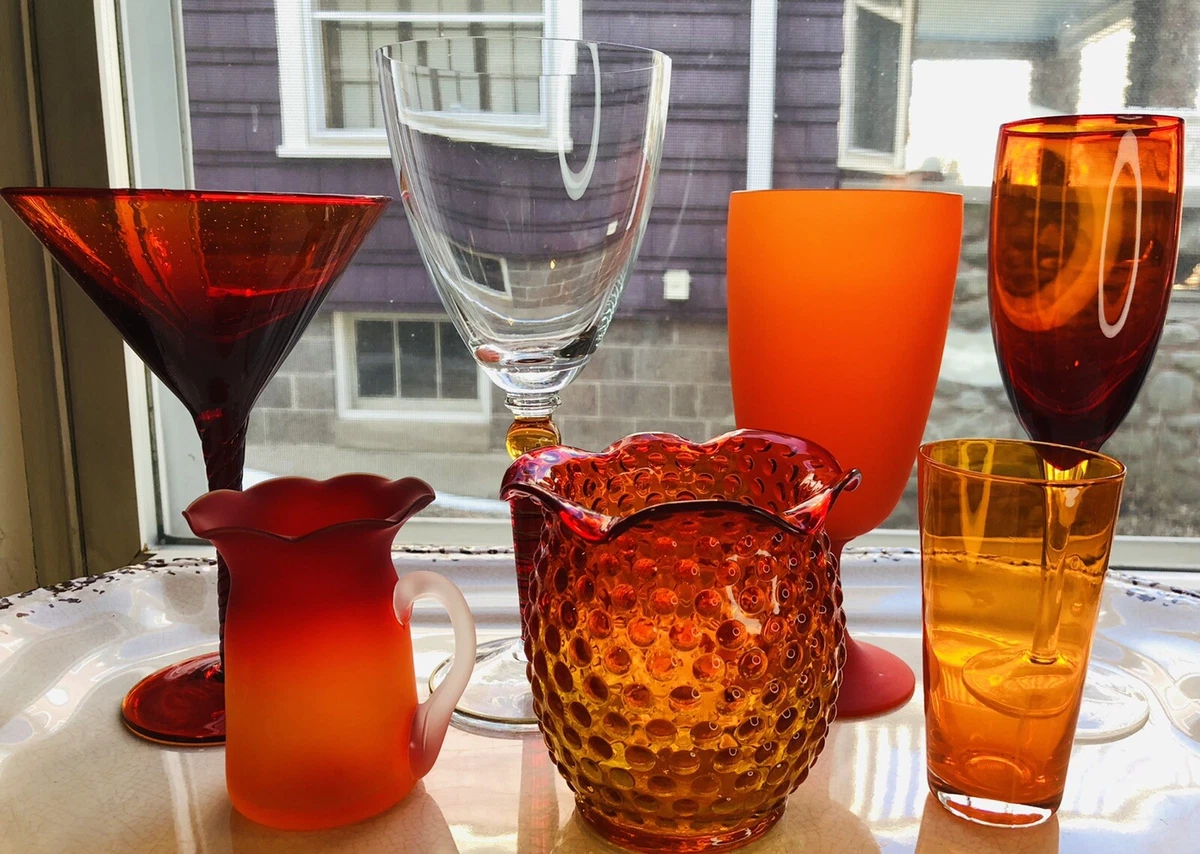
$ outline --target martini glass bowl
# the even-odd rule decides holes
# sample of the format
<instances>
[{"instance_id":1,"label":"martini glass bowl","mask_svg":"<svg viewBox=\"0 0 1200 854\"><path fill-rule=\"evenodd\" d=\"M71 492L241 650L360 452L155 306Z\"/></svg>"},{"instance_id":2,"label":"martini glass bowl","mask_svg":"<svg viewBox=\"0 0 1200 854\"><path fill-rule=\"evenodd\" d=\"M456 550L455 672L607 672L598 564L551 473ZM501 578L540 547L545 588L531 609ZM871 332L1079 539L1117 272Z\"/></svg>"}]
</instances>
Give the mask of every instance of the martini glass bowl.
<instances>
[{"instance_id":1,"label":"martini glass bowl","mask_svg":"<svg viewBox=\"0 0 1200 854\"><path fill-rule=\"evenodd\" d=\"M559 392L581 371L601 341L632 270L649 216L665 129L671 60L659 52L634 47L567 40L509 37L464 37L400 42L377 50L377 63L387 131L404 207L427 271L455 327L480 366L503 394L514 419L505 442L511 457L560 441L551 416L559 404ZM473 677L457 709L479 727L505 730L536 725L522 645L515 639L481 646ZM513 506L514 547L522 602L540 532L541 514L526 500ZM449 667L434 672L433 685Z\"/></svg>"},{"instance_id":2,"label":"martini glass bowl","mask_svg":"<svg viewBox=\"0 0 1200 854\"><path fill-rule=\"evenodd\" d=\"M241 488L248 418L253 404L295 344L389 200L383 197L319 196L172 190L5 188L0 194L112 323L132 349L190 411L200 437L210 490ZM121 708L127 728L150 741L188 745L222 743L226 734L221 651L176 663L145 678L128 693ZM218 553L218 600L222 630L229 587L229 573Z\"/></svg>"}]
</instances>

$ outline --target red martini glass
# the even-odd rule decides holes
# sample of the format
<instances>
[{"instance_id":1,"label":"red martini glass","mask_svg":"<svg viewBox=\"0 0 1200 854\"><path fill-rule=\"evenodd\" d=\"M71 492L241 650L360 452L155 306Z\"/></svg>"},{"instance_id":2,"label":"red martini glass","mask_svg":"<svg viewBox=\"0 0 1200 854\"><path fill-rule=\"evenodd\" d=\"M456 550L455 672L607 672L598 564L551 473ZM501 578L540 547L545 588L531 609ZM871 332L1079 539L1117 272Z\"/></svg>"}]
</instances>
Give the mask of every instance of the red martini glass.
<instances>
[{"instance_id":1,"label":"red martini glass","mask_svg":"<svg viewBox=\"0 0 1200 854\"><path fill-rule=\"evenodd\" d=\"M387 204L388 198L166 190L6 188L0 194L115 326L136 353L189 410L199 431L210 489L241 489L248 415L259 394L280 366ZM121 708L130 731L149 740L176 745L220 744L226 738L221 651L176 663L143 679L127 695ZM218 554L218 601L222 630L229 585L228 569Z\"/></svg>"}]
</instances>

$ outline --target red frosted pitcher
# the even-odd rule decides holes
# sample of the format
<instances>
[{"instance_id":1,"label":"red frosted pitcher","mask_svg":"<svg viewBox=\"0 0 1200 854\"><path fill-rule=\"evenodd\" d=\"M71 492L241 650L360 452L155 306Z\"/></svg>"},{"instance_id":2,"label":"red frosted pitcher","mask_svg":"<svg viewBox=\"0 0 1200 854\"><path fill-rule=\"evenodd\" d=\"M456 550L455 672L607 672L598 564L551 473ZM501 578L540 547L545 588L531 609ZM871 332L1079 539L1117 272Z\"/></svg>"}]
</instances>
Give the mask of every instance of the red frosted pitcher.
<instances>
[{"instance_id":1,"label":"red frosted pitcher","mask_svg":"<svg viewBox=\"0 0 1200 854\"><path fill-rule=\"evenodd\" d=\"M432 501L435 494L423 481L356 474L321 481L292 477L270 480L243 492L216 490L198 499L183 513L194 533L213 542L229 565L232 581L225 626L227 743L226 774L230 801L247 818L281 829L312 829L332 827L366 818L399 802L430 769L441 747L455 705L468 680L475 656L475 631L468 605L454 584L436 573L420 571L397 577L389 549L403 522ZM439 601L450 615L455 637L455 658L451 673L426 702L418 704L409 623L414 599L428 596Z\"/></svg>"}]
</instances>

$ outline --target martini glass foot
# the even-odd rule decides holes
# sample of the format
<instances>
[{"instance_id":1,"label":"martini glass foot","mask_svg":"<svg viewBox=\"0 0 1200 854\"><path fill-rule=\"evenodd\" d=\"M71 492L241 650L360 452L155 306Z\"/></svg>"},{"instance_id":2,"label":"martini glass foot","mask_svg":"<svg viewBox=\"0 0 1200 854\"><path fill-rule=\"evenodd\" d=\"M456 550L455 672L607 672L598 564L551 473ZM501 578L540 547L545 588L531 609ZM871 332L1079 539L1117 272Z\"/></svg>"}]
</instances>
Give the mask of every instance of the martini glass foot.
<instances>
[{"instance_id":1,"label":"martini glass foot","mask_svg":"<svg viewBox=\"0 0 1200 854\"><path fill-rule=\"evenodd\" d=\"M520 638L512 637L478 645L474 669L468 686L456 706L454 721L468 729L505 734L517 734L537 731L537 723L532 704L533 700L526 670L527 664ZM451 656L441 663L430 676L429 685L431 691L436 689L448 673L454 660Z\"/></svg>"},{"instance_id":2,"label":"martini glass foot","mask_svg":"<svg viewBox=\"0 0 1200 854\"><path fill-rule=\"evenodd\" d=\"M1092 664L1088 670L1075 732L1075 742L1080 743L1097 743L1113 741L1129 736L1141 729L1148 720L1150 707L1146 696L1134 678L1104 665Z\"/></svg>"},{"instance_id":3,"label":"martini glass foot","mask_svg":"<svg viewBox=\"0 0 1200 854\"><path fill-rule=\"evenodd\" d=\"M837 719L842 720L863 718L889 712L905 704L914 695L915 679L912 669L895 655L874 645L857 642L846 635L847 656L843 671L843 679L837 702Z\"/></svg>"},{"instance_id":4,"label":"martini glass foot","mask_svg":"<svg viewBox=\"0 0 1200 854\"><path fill-rule=\"evenodd\" d=\"M127 728L137 736L157 743L185 746L201 746L225 743L225 717L224 688L218 652L213 652L170 665L142 679L126 696L122 705L122 717Z\"/></svg>"}]
</instances>

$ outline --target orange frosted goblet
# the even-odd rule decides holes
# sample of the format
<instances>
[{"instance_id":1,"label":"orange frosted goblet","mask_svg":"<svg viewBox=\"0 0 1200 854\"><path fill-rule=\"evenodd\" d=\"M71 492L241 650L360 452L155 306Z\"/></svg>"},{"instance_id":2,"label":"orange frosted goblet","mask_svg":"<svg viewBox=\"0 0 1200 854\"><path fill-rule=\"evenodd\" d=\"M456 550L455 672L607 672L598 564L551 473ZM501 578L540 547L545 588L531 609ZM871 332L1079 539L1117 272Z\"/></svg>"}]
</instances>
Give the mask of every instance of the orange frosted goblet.
<instances>
[{"instance_id":1,"label":"orange frosted goblet","mask_svg":"<svg viewBox=\"0 0 1200 854\"><path fill-rule=\"evenodd\" d=\"M733 193L728 223L728 320L733 393L737 426L805 436L829 449L843 463L863 472L862 488L845 497L828 519L828 530L837 555L848 541L877 527L895 508L910 477L935 390L951 310L962 230L962 197L956 194L884 190L774 190ZM891 653L847 638L847 658L837 712L844 719L885 712L906 702L916 686L911 669Z\"/></svg>"}]
</instances>

